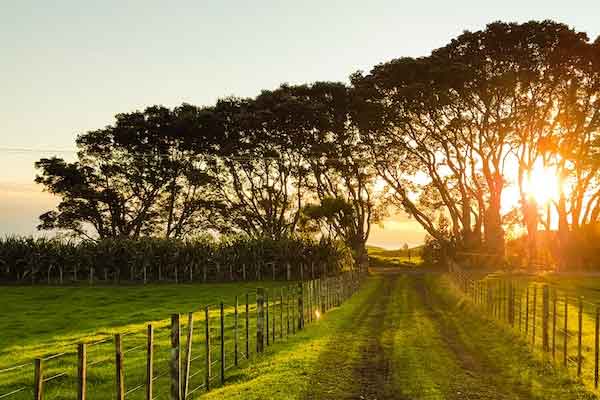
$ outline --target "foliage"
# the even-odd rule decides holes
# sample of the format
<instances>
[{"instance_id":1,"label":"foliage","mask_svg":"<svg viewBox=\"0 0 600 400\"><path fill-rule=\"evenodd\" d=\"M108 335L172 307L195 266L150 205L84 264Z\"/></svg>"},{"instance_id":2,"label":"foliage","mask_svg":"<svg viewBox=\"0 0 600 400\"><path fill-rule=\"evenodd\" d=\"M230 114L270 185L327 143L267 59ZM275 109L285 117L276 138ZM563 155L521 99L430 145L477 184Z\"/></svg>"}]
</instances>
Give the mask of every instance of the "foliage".
<instances>
[{"instance_id":1,"label":"foliage","mask_svg":"<svg viewBox=\"0 0 600 400\"><path fill-rule=\"evenodd\" d=\"M521 216L533 239L541 218L528 201L524 187L526 176L537 162L555 166L563 180L572 184L571 197L555 204L565 232L590 218L595 221L600 210L596 197L599 186L597 162L592 162L593 144L598 135L599 75L598 48L589 42L585 34L551 21L522 23L491 23L484 30L464 33L427 57L397 59L378 65L368 75L356 74L353 79L357 99L356 120L373 154L372 161L380 174L392 188L392 199L419 222L437 242L446 240L434 223L441 214L449 217L451 237L464 249L483 248L486 253L503 254L504 232L501 198L505 188L515 178L509 166L517 166L517 184L521 194ZM568 226L567 214L571 214L572 227Z\"/></svg>"},{"instance_id":2,"label":"foliage","mask_svg":"<svg viewBox=\"0 0 600 400\"><path fill-rule=\"evenodd\" d=\"M138 238L142 236L156 236L180 238L192 233L220 227L217 210L222 206L214 194L215 172L211 160L202 157L210 142L201 136L200 126L210 125L211 119L204 110L185 104L172 110L160 106L148 107L142 112L118 114L114 125L77 136L78 161L70 163L58 158L42 158L35 165L41 172L35 181L62 199L56 209L40 215L40 229L58 229L70 231L79 236L106 238Z\"/></svg>"},{"instance_id":3,"label":"foliage","mask_svg":"<svg viewBox=\"0 0 600 400\"><path fill-rule=\"evenodd\" d=\"M576 238L600 220L600 39L592 44L586 34L554 21L531 21L523 23L493 22L480 31L466 31L426 57L395 59L375 66L369 73L354 73L350 86L336 81L286 86L264 91L254 98L224 98L212 106L198 107L186 104L170 109L158 105L116 116L115 124L78 136L79 160L70 163L58 158L39 159L37 182L61 199L57 208L40 215L40 229L62 229L79 238L128 238L153 237L183 239L205 233L238 234L276 240L294 237L341 239L352 251L356 264L364 265L371 224L384 218L390 205L402 209L425 229L443 255L445 249L482 252L498 259L505 254L506 232L515 222L527 230L526 260L535 261L540 227L552 230L554 215L558 215L558 264L565 267ZM559 193L543 205L526 186L538 165L555 172ZM507 207L503 200L510 186L517 188L515 203ZM439 218L447 220L446 231L440 231Z\"/></svg>"},{"instance_id":4,"label":"foliage","mask_svg":"<svg viewBox=\"0 0 600 400\"><path fill-rule=\"evenodd\" d=\"M284 239L236 237L223 237L219 242L209 237L184 240L148 238L138 240L108 239L97 241L62 241L58 239L8 237L0 240L0 281L63 283L70 281L115 281L172 281L181 282L215 280L231 280L272 278L275 267L275 279L287 279L288 267L294 279L314 275L332 274L352 266L351 254L343 244L325 240L315 241L308 239Z\"/></svg>"}]
</instances>

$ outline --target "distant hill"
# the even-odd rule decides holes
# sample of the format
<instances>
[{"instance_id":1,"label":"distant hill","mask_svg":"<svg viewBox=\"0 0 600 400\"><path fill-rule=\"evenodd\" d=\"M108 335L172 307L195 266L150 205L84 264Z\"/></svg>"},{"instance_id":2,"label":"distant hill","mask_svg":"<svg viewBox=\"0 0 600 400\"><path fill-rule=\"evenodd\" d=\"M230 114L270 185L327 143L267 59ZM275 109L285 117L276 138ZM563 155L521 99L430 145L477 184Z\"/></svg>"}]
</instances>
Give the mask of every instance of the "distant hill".
<instances>
[{"instance_id":1,"label":"distant hill","mask_svg":"<svg viewBox=\"0 0 600 400\"><path fill-rule=\"evenodd\" d=\"M420 245L407 250L401 249L389 250L376 246L367 246L368 253L370 261L370 265L376 267L387 267L391 266L406 267L414 267L422 263L421 254L424 246Z\"/></svg>"},{"instance_id":2,"label":"distant hill","mask_svg":"<svg viewBox=\"0 0 600 400\"><path fill-rule=\"evenodd\" d=\"M381 247L368 245L367 249L370 256L387 257L407 257L409 252L411 256L420 256L422 253L423 245L418 246L408 249L408 251L403 249L397 249L391 250L385 249Z\"/></svg>"}]
</instances>

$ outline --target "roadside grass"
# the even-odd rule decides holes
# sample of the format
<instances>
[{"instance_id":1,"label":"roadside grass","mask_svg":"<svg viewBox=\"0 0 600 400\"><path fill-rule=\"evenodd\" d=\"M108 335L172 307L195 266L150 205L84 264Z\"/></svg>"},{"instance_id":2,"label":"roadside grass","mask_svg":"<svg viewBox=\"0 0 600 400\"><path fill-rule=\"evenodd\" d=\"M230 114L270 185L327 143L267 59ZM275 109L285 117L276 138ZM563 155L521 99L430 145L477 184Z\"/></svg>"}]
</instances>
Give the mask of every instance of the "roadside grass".
<instances>
[{"instance_id":1,"label":"roadside grass","mask_svg":"<svg viewBox=\"0 0 600 400\"><path fill-rule=\"evenodd\" d=\"M532 399L596 399L591 391L561 368L551 368L550 360L531 350L530 343L517 336L516 329L487 319L481 310L467 301L447 279L437 274L408 273L395 279L388 302L380 301L384 283L390 287L390 276L374 275L364 282L362 288L340 307L331 310L318 321L295 335L279 337L285 329L277 318L287 305L275 302L270 309L276 323L276 339L260 356L255 353L255 324L250 329L250 361L242 360L240 367L227 370L225 386L219 387L218 376L219 364L213 367L213 389L207 393L201 388L192 396L213 399L297 399L301 398L346 399L360 392L360 374L357 370L365 361L365 345L375 335L389 366L383 392L392 398L409 399L519 398ZM251 282L242 284L180 285L175 286L71 288L7 288L18 292L5 297L5 305L22 323L37 327L36 321L54 325L55 331L20 332L16 326L2 326L1 343L12 343L3 332L23 337L25 345L17 345L14 336L10 351L2 350L13 360L30 360L32 356L65 351L55 340L71 349L82 335L95 341L115 332L132 332L124 337L126 391L141 384L145 374L145 330L147 321L156 321L155 377L167 371L170 352L168 315L173 312L195 311L207 304L225 303L225 326L232 327L232 301L234 296L261 286L270 288L269 293L280 294L279 283ZM89 350L89 363L106 360L89 369L88 397L95 399L114 399L114 342L110 340ZM47 377L66 370L67 376L47 383L47 398L72 398L75 391L75 355L70 354L47 362ZM195 314L193 354L200 358L192 363L192 389L204 383L204 330L203 311ZM16 374L0 375L0 394L32 382L33 372L29 365L25 375ZM40 307L34 313L24 304L13 304L22 294L18 290L32 290L31 296L48 303L47 313ZM166 375L155 381L155 396L162 399L169 391L169 381ZM216 340L219 336L217 308L213 306L211 313L211 335ZM233 337L226 333L226 363L230 366ZM127 394L127 399L144 399L143 389ZM31 391L25 391L10 399L25 399L33 397ZM66 324L60 318L80 318L81 324ZM218 360L218 344L213 340L213 360ZM587 380L590 359L586 357L584 373ZM187 331L186 317L182 314L182 333ZM385 304L383 313L373 314L380 304ZM382 319L379 327L373 328L374 317ZM569 323L576 316L569 305ZM569 353L576 341L569 337ZM584 335L585 346L589 346L589 335ZM101 321L103 326L94 328L94 321ZM48 291L64 296L51 298ZM583 321L586 328L590 322L586 316ZM36 338L44 338L46 348ZM249 300L255 309L255 296ZM240 348L244 346L244 338L240 338ZM72 289L83 292L76 296Z\"/></svg>"},{"instance_id":2,"label":"roadside grass","mask_svg":"<svg viewBox=\"0 0 600 400\"><path fill-rule=\"evenodd\" d=\"M462 371L449 351L434 322L428 315L412 284L404 280L402 290L390 305L393 337L392 355L394 367L392 381L393 387L398 388L400 399L445 399L447 394L451 392L452 383L462 378Z\"/></svg>"},{"instance_id":3,"label":"roadside grass","mask_svg":"<svg viewBox=\"0 0 600 400\"><path fill-rule=\"evenodd\" d=\"M532 335L525 338L518 335L518 322L512 327L484 317L484 313L469 302L464 300L459 292L447 279L428 277L428 285L445 306L445 315L453 324L459 333L461 340L473 354L480 354L488 364L498 366L499 370L494 375L498 380L499 385L512 388L526 398L537 399L596 399L597 395L592 392L592 387L575 378L557 362L554 366L549 354L544 354L537 348L532 350ZM540 336L536 336L537 343L541 343L541 324L538 320L538 331ZM539 309L536 314L541 316Z\"/></svg>"},{"instance_id":4,"label":"roadside grass","mask_svg":"<svg viewBox=\"0 0 600 400\"><path fill-rule=\"evenodd\" d=\"M218 305L223 300L225 313L227 359L231 360L233 342L232 331L235 295L239 296L240 327L244 327L245 307L245 294L249 293L250 336L250 348L255 350L255 331L256 287L265 287L269 293L274 293L276 304L271 299L272 313L286 309L287 292L284 287L288 282L264 282L130 286L32 287L3 287L0 294L3 310L0 314L0 370L15 365L24 365L18 369L0 373L0 395L22 387L28 388L10 399L32 398L33 358L65 353L58 357L45 361L45 377L51 377L66 371L66 375L45 383L47 398L71 398L76 390L76 345L81 342L96 343L88 347L88 385L90 398L109 399L114 397L114 342L112 338L115 333L123 333L126 390L142 384L145 374L145 348L147 324L152 323L155 330L155 377L167 370L170 351L170 314L181 313L182 344L185 339L188 312L194 312L195 327L193 341L196 345L193 352L204 351L204 306L210 306L211 336L216 339L220 334L218 327L219 312ZM192 367L197 373L191 384L197 386L204 382L203 360L201 356ZM168 392L168 376L156 380L156 390ZM127 398L143 398L143 390L138 390ZM218 343L213 339L213 353L218 354ZM279 296L284 293L284 304L279 304ZM240 348L245 339L240 331Z\"/></svg>"},{"instance_id":5,"label":"roadside grass","mask_svg":"<svg viewBox=\"0 0 600 400\"><path fill-rule=\"evenodd\" d=\"M566 370L572 376L576 376L578 360L578 343L579 325L578 321L579 305L579 298L582 302L582 345L581 372L580 381L584 383L588 389L593 390L594 379L595 345L595 321L597 308L600 303L600 278L590 278L571 276L563 276L556 274L532 275L513 275L501 273L488 275L487 280L493 280L499 278L511 279L517 286L517 295L515 300L516 330L522 340L528 343L538 357L549 358L552 354L544 354L542 347L543 335L542 331L543 309L542 295L544 284L550 284L549 297L549 341L551 350L554 342L554 363L559 366L565 366L565 354L564 347L566 339ZM554 301L556 301L556 328L553 330L554 318ZM529 314L527 317L527 288L529 288ZM565 332L565 301L567 306L566 310L567 328ZM501 296L506 304L506 292ZM534 291L536 295L536 300L534 308ZM551 334L555 330L555 337Z\"/></svg>"},{"instance_id":6,"label":"roadside grass","mask_svg":"<svg viewBox=\"0 0 600 400\"><path fill-rule=\"evenodd\" d=\"M348 393L352 393L357 383L353 378L353 365L359 357L357 339L361 333L353 331L354 319L357 313L368 308L368 301L377 291L381 283L379 279L368 279L360 290L339 308L335 308L322 316L319 322L283 342L277 342L249 365L232 373L224 387L211 391L202 397L209 399L295 399L306 397L318 399L328 398L333 399L345 398Z\"/></svg>"},{"instance_id":7,"label":"roadside grass","mask_svg":"<svg viewBox=\"0 0 600 400\"><path fill-rule=\"evenodd\" d=\"M466 398L497 399L596 399L595 395L560 369L552 369L549 363L532 354L527 344L518 338L512 331L484 318L478 310L463 300L449 283L438 276L424 277L425 295L436 299L429 307L424 304L423 296L415 288L414 277L407 275L397 280L392 299L386 306L382 330L377 332L383 351L389 359L391 375L385 383L385 398L414 399L462 399ZM363 361L359 352L368 329L359 322L374 311L368 307L380 293L385 276L373 276L365 283L364 288L347 303L329 314L321 322L283 343L275 344L262 356L230 378L226 386L206 394L207 399L262 399L267 398L290 399L347 399L360 392L360 381L356 374L356 365Z\"/></svg>"}]
</instances>

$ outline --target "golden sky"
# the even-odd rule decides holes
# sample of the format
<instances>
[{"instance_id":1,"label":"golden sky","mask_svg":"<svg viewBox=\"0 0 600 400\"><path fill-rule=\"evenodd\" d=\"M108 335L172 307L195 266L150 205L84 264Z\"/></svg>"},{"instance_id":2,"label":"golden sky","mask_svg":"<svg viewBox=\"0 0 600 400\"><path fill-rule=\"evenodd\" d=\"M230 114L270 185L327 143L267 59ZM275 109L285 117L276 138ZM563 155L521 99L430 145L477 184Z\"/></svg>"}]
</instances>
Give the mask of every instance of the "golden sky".
<instances>
[{"instance_id":1,"label":"golden sky","mask_svg":"<svg viewBox=\"0 0 600 400\"><path fill-rule=\"evenodd\" d=\"M264 89L272 89L284 82L293 84L323 80L347 82L350 74L358 70L368 71L376 64L402 56L424 56L466 30L480 29L494 20L517 21L553 19L587 32L593 39L600 33L597 22L600 9L598 0L574 0L567 2L506 0L502 2L485 2L472 0L403 2L391 0L347 0L288 2L269 0L254 2L182 1L175 8L169 2L123 1L84 2L72 0L56 2L23 1L4 2L0 15L2 59L0 66L0 87L7 96L0 96L0 235L11 233L34 234L38 215L51 207L56 201L33 186L33 161L49 154L7 153L6 148L43 149L65 149L72 153L75 135L111 124L116 113L133 111L156 103L171 107L185 102L198 105L213 104L216 99L230 95L254 96ZM370 243L388 247L421 243L425 235L417 223L402 216L394 216L383 222L385 228L373 227Z\"/></svg>"},{"instance_id":2,"label":"golden sky","mask_svg":"<svg viewBox=\"0 0 600 400\"><path fill-rule=\"evenodd\" d=\"M58 201L54 196L44 192L35 184L0 183L0 236L13 234L24 235L37 235L52 234L37 231L38 215L55 207ZM425 233L418 223L401 214L388 217L381 226L376 225L372 227L369 244L391 249L401 248L406 243L411 247L422 243Z\"/></svg>"}]
</instances>

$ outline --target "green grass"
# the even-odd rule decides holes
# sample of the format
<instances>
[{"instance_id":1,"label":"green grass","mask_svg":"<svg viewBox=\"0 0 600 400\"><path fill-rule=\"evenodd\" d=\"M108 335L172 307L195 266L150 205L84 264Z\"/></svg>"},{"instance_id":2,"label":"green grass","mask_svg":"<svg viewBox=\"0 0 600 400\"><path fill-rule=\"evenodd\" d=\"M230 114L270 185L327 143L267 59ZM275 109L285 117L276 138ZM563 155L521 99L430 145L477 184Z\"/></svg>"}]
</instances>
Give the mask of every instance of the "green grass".
<instances>
[{"instance_id":1,"label":"green grass","mask_svg":"<svg viewBox=\"0 0 600 400\"><path fill-rule=\"evenodd\" d=\"M253 363L245 368L232 372L231 383L206 395L206 399L296 399L305 397L306 393L314 389L321 395L315 398L343 398L357 382L353 381L352 365L359 357L357 342L360 333L353 330L355 315L366 308L368 301L376 292L378 288L377 282L371 279L366 282L361 290L340 307L332 310L323 316L319 322L286 341L268 348L267 352Z\"/></svg>"},{"instance_id":2,"label":"green grass","mask_svg":"<svg viewBox=\"0 0 600 400\"><path fill-rule=\"evenodd\" d=\"M214 388L206 394L202 389L195 393L211 399L286 399L315 398L324 399L359 398L368 385L364 380L377 380L381 397L437 399L488 398L503 399L591 399L595 396L567 372L559 368L551 368L549 360L530 350L530 344L518 336L518 329L490 320L481 309L468 302L449 281L439 275L414 273L402 275L374 275L364 283L362 289L341 306L326 313L317 323L298 333L280 338L286 326L276 319L276 339L261 356L255 353L255 318L251 318L250 362L242 358L240 368L228 369L226 385L220 388L216 379ZM149 287L47 288L8 288L4 305L26 326L38 327L36 321L54 325L54 330L30 332L8 324L5 316L0 329L11 334L11 338L1 335L3 345L19 342L13 335L22 336L22 343L3 347L3 366L44 354L71 350L82 335L96 340L116 332L133 332L124 337L126 390L143 382L145 357L143 346L145 342L145 321L156 320L155 376L167 370L170 353L168 319L170 313L197 310L204 305L226 300L226 366L231 366L233 345L231 301L235 295L267 283L244 284L159 286ZM89 368L88 397L94 399L114 399L114 343L110 340L90 348L88 364L106 360ZM48 398L72 398L75 390L75 355L68 354L47 362L47 377L66 370L69 375L46 383ZM199 357L192 364L192 389L204 382L204 319L202 311L195 315L192 357ZM0 394L32 382L33 373L29 363L24 376L21 371L0 375ZM218 338L218 311L214 307L210 317L214 366L213 377L218 378ZM170 389L167 376L155 381L155 395L163 399ZM287 311L285 302L270 305L271 321ZM142 399L144 392L139 390L128 395L128 399ZM20 304L19 295L35 297L29 304ZM25 399L33 397L30 390L10 398ZM64 318L81 320L80 325L63 323ZM30 309L41 300L47 303L46 311L40 307ZM586 359L584 378L588 378L590 359ZM182 320L182 341L187 328L185 316ZM239 344L244 350L243 328ZM63 297L50 297L49 292L58 293ZM94 327L93 321L101 321L103 325ZM589 337L584 335L584 343L589 344ZM590 323L585 317L584 327Z\"/></svg>"},{"instance_id":3,"label":"green grass","mask_svg":"<svg viewBox=\"0 0 600 400\"><path fill-rule=\"evenodd\" d=\"M371 267L402 267L413 268L421 265L423 261L421 257L422 250L421 246L410 249L407 251L403 249L389 250L374 246L368 246L367 248Z\"/></svg>"},{"instance_id":4,"label":"green grass","mask_svg":"<svg viewBox=\"0 0 600 400\"><path fill-rule=\"evenodd\" d=\"M564 344L566 338L566 370L572 376L576 376L578 361L578 342L579 326L578 322L579 298L582 298L582 336L581 381L592 390L594 379L595 339L595 319L597 306L600 302L600 279L568 276L562 276L557 274L535 275L506 275L502 273L497 273L489 276L484 281L494 282L501 278L510 278L516 285L517 294L515 299L516 317L514 330L533 350L538 357L551 358L552 343L554 342L554 363L560 366L564 364L565 357ZM550 285L549 296L549 338L550 354L545 354L542 348L543 336L542 330L543 320L543 287L546 283ZM493 295L500 298L506 308L507 293L497 292ZM556 301L556 323L555 334L553 337L554 311L554 301ZM527 314L527 288L529 288L529 314ZM567 331L564 330L565 318L565 300L567 305L566 312ZM534 290L536 295L534 308ZM503 316L507 312L504 307Z\"/></svg>"},{"instance_id":5,"label":"green grass","mask_svg":"<svg viewBox=\"0 0 600 400\"><path fill-rule=\"evenodd\" d=\"M170 314L194 312L195 325L193 343L197 343L193 353L204 351L204 316L203 307L210 305L211 335L213 339L213 352L218 355L219 321L218 302L225 302L226 346L229 354L233 349L233 307L235 296L240 295L240 326L244 327L245 307L245 293L249 293L250 332L255 332L256 287L265 287L269 292L277 294L275 307L271 312L287 311L285 297L283 307L279 302L280 287L286 282L249 282L229 284L196 284L135 286L59 287L4 287L0 293L0 301L4 308L0 316L0 370L11 366L25 364L22 368L0 374L0 395L25 386L31 387L33 379L33 359L59 353L68 353L45 362L46 378L66 371L66 376L48 382L46 386L47 398L69 397L75 392L76 360L76 345L80 342L94 343L106 339L111 339L88 348L88 364L99 363L89 367L89 398L114 398L114 343L111 335L122 333L124 337L126 390L143 382L145 374L145 348L147 322L152 322L155 328L155 375L162 373L168 367ZM157 392L169 390L167 377L156 380ZM181 315L182 342L187 331L187 315ZM27 389L10 399L32 398L31 390ZM192 366L192 371L199 371L205 367L201 356ZM201 371L191 382L197 386L203 382L205 373ZM139 390L127 398L142 398L143 391ZM255 347L255 333L250 335L251 352ZM242 328L239 339L241 348L244 338ZM231 360L232 356L228 354L225 358Z\"/></svg>"},{"instance_id":6,"label":"green grass","mask_svg":"<svg viewBox=\"0 0 600 400\"><path fill-rule=\"evenodd\" d=\"M479 309L467 302L445 278L433 275L427 276L406 275L394 281L388 276L372 276L365 284L363 289L347 303L327 315L323 321L285 343L275 345L256 363L240 370L232 378L233 382L208 394L209 399L262 399L267 398L290 399L308 398L331 399L359 398L361 391L361 376L357 374L357 366L373 367L364 363L383 356L381 364L389 366L383 372L378 365L373 366L376 374L385 374L380 392L384 398L417 399L595 399L595 395L559 368L555 369L531 352L527 343L519 339L515 332L483 317ZM381 348L381 354L365 353L375 337ZM387 285L392 296L385 302L379 300ZM379 327L371 329L379 321Z\"/></svg>"},{"instance_id":7,"label":"green grass","mask_svg":"<svg viewBox=\"0 0 600 400\"><path fill-rule=\"evenodd\" d=\"M493 370L488 371L496 382L498 387L509 387L516 396L535 399L593 399L597 397L565 370L556 365L554 366L548 356L542 358L538 352L532 351L531 343L527 338L523 341L518 332L518 322L515 328L482 317L482 312L471 303L461 301L461 296L447 280L443 279L437 284L429 280L428 285L442 304L446 304L443 316L457 333L458 339L467 349L470 354L480 354L483 364L497 367L497 371ZM538 326L538 332L542 331Z\"/></svg>"}]
</instances>

